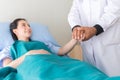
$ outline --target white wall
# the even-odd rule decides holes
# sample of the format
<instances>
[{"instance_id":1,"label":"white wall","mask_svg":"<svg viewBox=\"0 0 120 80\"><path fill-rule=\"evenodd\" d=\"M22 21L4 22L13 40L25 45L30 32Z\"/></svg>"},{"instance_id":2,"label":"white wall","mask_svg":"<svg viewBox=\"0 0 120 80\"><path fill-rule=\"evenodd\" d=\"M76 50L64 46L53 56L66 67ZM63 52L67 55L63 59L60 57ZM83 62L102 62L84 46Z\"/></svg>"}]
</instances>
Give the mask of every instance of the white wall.
<instances>
[{"instance_id":1,"label":"white wall","mask_svg":"<svg viewBox=\"0 0 120 80\"><path fill-rule=\"evenodd\" d=\"M54 37L59 43L60 44L62 45L69 41L71 38L71 30L69 25L67 21L67 16L69 11L72 4L72 0L0 0L0 22L9 21L11 21L15 19L16 18L20 17L25 18L30 22L37 22L48 26L50 31Z\"/></svg>"}]
</instances>

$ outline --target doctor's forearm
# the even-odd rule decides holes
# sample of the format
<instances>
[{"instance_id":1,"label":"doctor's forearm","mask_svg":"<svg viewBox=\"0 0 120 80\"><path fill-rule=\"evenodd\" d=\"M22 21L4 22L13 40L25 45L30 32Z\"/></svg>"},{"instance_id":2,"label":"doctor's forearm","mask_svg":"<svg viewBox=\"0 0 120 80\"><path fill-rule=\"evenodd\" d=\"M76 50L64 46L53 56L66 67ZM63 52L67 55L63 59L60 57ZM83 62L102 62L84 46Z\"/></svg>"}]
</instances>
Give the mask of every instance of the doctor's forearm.
<instances>
[{"instance_id":1,"label":"doctor's forearm","mask_svg":"<svg viewBox=\"0 0 120 80\"><path fill-rule=\"evenodd\" d=\"M104 12L101 16L98 22L98 24L100 24L103 28L104 30L108 29L111 25L115 24L120 18L120 4L119 0L109 0L109 1L105 8L104 7Z\"/></svg>"},{"instance_id":2,"label":"doctor's forearm","mask_svg":"<svg viewBox=\"0 0 120 80\"><path fill-rule=\"evenodd\" d=\"M68 15L68 21L71 27L72 28L77 25L81 25L81 21L79 13L79 9L78 11L79 7L77 4L79 3L75 0L73 0L73 4L70 11Z\"/></svg>"}]
</instances>

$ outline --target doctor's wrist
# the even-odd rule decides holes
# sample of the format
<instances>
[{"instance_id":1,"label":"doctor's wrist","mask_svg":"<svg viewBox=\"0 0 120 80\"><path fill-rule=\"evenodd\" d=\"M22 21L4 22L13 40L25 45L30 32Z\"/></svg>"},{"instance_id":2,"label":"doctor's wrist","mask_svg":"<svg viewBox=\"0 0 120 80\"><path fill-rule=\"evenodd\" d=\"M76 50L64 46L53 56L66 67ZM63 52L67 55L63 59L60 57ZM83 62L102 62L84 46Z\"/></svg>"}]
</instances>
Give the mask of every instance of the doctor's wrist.
<instances>
[{"instance_id":1,"label":"doctor's wrist","mask_svg":"<svg viewBox=\"0 0 120 80\"><path fill-rule=\"evenodd\" d=\"M103 28L98 24L94 25L96 26L92 26L96 29L96 35L98 35L102 33L103 32L104 32Z\"/></svg>"}]
</instances>

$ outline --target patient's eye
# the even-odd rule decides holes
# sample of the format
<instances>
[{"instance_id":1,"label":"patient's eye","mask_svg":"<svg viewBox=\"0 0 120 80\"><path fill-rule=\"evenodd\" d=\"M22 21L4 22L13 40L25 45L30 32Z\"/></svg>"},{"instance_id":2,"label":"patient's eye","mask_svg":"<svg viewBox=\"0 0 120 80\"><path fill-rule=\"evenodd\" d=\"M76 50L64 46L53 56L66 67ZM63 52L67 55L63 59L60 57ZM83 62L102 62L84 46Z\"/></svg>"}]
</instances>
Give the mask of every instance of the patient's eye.
<instances>
[{"instance_id":1,"label":"patient's eye","mask_svg":"<svg viewBox=\"0 0 120 80\"><path fill-rule=\"evenodd\" d=\"M22 23L23 28L24 27L29 26L25 23Z\"/></svg>"},{"instance_id":2,"label":"patient's eye","mask_svg":"<svg viewBox=\"0 0 120 80\"><path fill-rule=\"evenodd\" d=\"M24 22L22 25L23 26L25 26Z\"/></svg>"},{"instance_id":3,"label":"patient's eye","mask_svg":"<svg viewBox=\"0 0 120 80\"><path fill-rule=\"evenodd\" d=\"M30 27L30 25L28 24L26 25Z\"/></svg>"}]
</instances>

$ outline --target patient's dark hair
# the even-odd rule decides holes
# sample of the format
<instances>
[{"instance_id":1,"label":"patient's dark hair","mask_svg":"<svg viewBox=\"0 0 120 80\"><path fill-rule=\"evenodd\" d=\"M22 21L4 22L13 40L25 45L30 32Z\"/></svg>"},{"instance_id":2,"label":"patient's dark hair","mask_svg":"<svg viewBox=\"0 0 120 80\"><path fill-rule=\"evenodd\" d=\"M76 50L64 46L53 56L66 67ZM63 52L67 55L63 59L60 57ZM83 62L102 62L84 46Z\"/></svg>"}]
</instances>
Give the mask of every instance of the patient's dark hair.
<instances>
[{"instance_id":1,"label":"patient's dark hair","mask_svg":"<svg viewBox=\"0 0 120 80\"><path fill-rule=\"evenodd\" d=\"M11 23L10 24L10 32L14 41L18 40L17 36L14 34L13 29L16 29L18 25L18 22L22 20L26 21L26 19L22 18L18 18L16 19Z\"/></svg>"}]
</instances>

